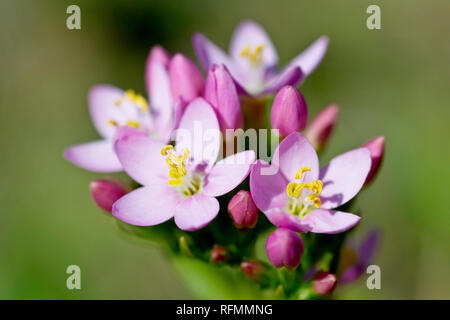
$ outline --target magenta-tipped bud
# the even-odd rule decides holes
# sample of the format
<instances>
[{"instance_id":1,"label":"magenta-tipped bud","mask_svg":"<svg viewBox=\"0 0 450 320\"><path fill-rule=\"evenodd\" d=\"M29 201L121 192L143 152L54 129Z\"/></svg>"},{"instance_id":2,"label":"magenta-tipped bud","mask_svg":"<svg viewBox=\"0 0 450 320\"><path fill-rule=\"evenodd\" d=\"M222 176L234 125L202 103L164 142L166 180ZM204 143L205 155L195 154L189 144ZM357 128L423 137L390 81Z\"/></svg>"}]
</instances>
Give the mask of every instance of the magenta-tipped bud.
<instances>
[{"instance_id":1,"label":"magenta-tipped bud","mask_svg":"<svg viewBox=\"0 0 450 320\"><path fill-rule=\"evenodd\" d=\"M211 261L214 263L220 263L226 261L228 257L228 251L225 247L217 245L215 245L212 250L211 253Z\"/></svg>"},{"instance_id":2,"label":"magenta-tipped bud","mask_svg":"<svg viewBox=\"0 0 450 320\"><path fill-rule=\"evenodd\" d=\"M180 98L187 103L188 103L197 97L203 95L204 86L204 82L202 74L193 62L185 56L179 53L174 55L169 64L169 75L171 87L172 97L176 101Z\"/></svg>"},{"instance_id":3,"label":"magenta-tipped bud","mask_svg":"<svg viewBox=\"0 0 450 320\"><path fill-rule=\"evenodd\" d=\"M323 149L328 141L331 135L333 129L337 120L339 110L337 105L329 105L322 110L312 121L308 127L306 131L306 135L309 140L317 150Z\"/></svg>"},{"instance_id":4,"label":"magenta-tipped bud","mask_svg":"<svg viewBox=\"0 0 450 320\"><path fill-rule=\"evenodd\" d=\"M263 273L264 269L263 266L259 263L255 261L245 261L241 263L241 269L247 277L254 280L258 280L262 277L259 276Z\"/></svg>"},{"instance_id":5,"label":"magenta-tipped bud","mask_svg":"<svg viewBox=\"0 0 450 320\"><path fill-rule=\"evenodd\" d=\"M368 185L373 181L377 174L381 165L384 153L385 144L385 140L384 136L379 136L367 142L362 146L369 149L371 153L371 168L368 174L364 185Z\"/></svg>"},{"instance_id":6,"label":"magenta-tipped bud","mask_svg":"<svg viewBox=\"0 0 450 320\"><path fill-rule=\"evenodd\" d=\"M286 136L293 132L299 131L304 129L306 125L308 116L308 111L306 103L301 93L293 86L285 86L280 90L279 90L274 100L271 112L271 126L275 129L279 129L281 136Z\"/></svg>"},{"instance_id":7,"label":"magenta-tipped bud","mask_svg":"<svg viewBox=\"0 0 450 320\"><path fill-rule=\"evenodd\" d=\"M316 292L321 295L327 295L331 294L334 290L336 286L337 282L337 279L335 275L329 272L321 272L315 276L313 282L313 287Z\"/></svg>"},{"instance_id":8,"label":"magenta-tipped bud","mask_svg":"<svg viewBox=\"0 0 450 320\"><path fill-rule=\"evenodd\" d=\"M304 247L303 242L300 236L296 233L287 229L283 228L279 228L271 234L267 240L266 245L266 249L268 257L270 261L275 267L279 268L284 266L290 268L295 268L299 265L304 251Z\"/></svg>"},{"instance_id":9,"label":"magenta-tipped bud","mask_svg":"<svg viewBox=\"0 0 450 320\"><path fill-rule=\"evenodd\" d=\"M167 69L169 65L170 59L170 55L162 46L156 45L151 48L151 49L147 58L145 69L145 80L147 91L148 92L150 92L151 85L152 79L152 68L154 64L155 63L159 63L161 64Z\"/></svg>"},{"instance_id":10,"label":"magenta-tipped bud","mask_svg":"<svg viewBox=\"0 0 450 320\"><path fill-rule=\"evenodd\" d=\"M250 192L244 190L240 190L231 200L228 205L228 211L233 220L236 227L240 229L245 228L252 228L256 225L258 217L258 210L251 196Z\"/></svg>"},{"instance_id":11,"label":"magenta-tipped bud","mask_svg":"<svg viewBox=\"0 0 450 320\"><path fill-rule=\"evenodd\" d=\"M114 203L123 196L129 191L127 187L122 183L118 181L110 179L100 179L90 182L90 191L93 199L98 206L102 209L108 212L112 212L112 207Z\"/></svg>"},{"instance_id":12,"label":"magenta-tipped bud","mask_svg":"<svg viewBox=\"0 0 450 320\"><path fill-rule=\"evenodd\" d=\"M222 65L213 65L208 72L205 87L205 91L204 98L212 105L216 112L222 130L240 128L242 125L242 115L239 96L238 95L235 84L226 67Z\"/></svg>"}]
</instances>

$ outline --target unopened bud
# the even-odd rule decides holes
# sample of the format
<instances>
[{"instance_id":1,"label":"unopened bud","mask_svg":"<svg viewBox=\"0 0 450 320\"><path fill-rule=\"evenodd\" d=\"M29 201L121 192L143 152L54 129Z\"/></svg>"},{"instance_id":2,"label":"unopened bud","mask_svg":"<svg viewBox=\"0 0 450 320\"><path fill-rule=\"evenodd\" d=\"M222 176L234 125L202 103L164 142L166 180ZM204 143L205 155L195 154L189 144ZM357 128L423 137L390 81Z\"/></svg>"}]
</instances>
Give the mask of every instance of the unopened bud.
<instances>
[{"instance_id":1,"label":"unopened bud","mask_svg":"<svg viewBox=\"0 0 450 320\"><path fill-rule=\"evenodd\" d=\"M203 94L204 86L204 81L201 73L193 62L185 56L179 53L174 55L169 64L169 74L172 96L176 102L180 97L187 103L200 96Z\"/></svg>"},{"instance_id":2,"label":"unopened bud","mask_svg":"<svg viewBox=\"0 0 450 320\"><path fill-rule=\"evenodd\" d=\"M228 205L228 211L233 220L236 227L241 229L242 228L252 228L256 225L258 217L258 210L251 196L250 192L244 190L240 190L231 200Z\"/></svg>"},{"instance_id":3,"label":"unopened bud","mask_svg":"<svg viewBox=\"0 0 450 320\"><path fill-rule=\"evenodd\" d=\"M145 70L145 80L147 91L148 92L152 91L151 90L151 82L155 80L156 79L152 79L153 75L152 70L154 64L156 63L160 63L163 67L167 69L169 64L170 59L170 55L168 53L162 46L156 45L154 46L153 46L147 58Z\"/></svg>"},{"instance_id":4,"label":"unopened bud","mask_svg":"<svg viewBox=\"0 0 450 320\"><path fill-rule=\"evenodd\" d=\"M371 154L371 167L366 179L365 184L366 185L370 184L374 179L381 165L384 153L385 141L384 136L379 136L367 142L362 146L369 149Z\"/></svg>"},{"instance_id":5,"label":"unopened bud","mask_svg":"<svg viewBox=\"0 0 450 320\"><path fill-rule=\"evenodd\" d=\"M304 129L306 125L308 116L308 111L306 103L300 92L294 86L284 86L277 94L274 100L271 113L271 125L273 129L279 129L281 136L286 136L293 132L296 132Z\"/></svg>"},{"instance_id":6,"label":"unopened bud","mask_svg":"<svg viewBox=\"0 0 450 320\"><path fill-rule=\"evenodd\" d=\"M279 228L271 234L267 240L266 245L266 250L270 261L275 267L279 268L284 266L291 268L296 268L300 264L301 258L303 254L304 248L303 242L301 238L297 233L284 228Z\"/></svg>"},{"instance_id":7,"label":"unopened bud","mask_svg":"<svg viewBox=\"0 0 450 320\"><path fill-rule=\"evenodd\" d=\"M225 247L217 245L215 245L212 250L211 253L211 261L215 263L220 263L226 261L228 257L228 251Z\"/></svg>"},{"instance_id":8,"label":"unopened bud","mask_svg":"<svg viewBox=\"0 0 450 320\"><path fill-rule=\"evenodd\" d=\"M262 277L260 277L261 274L264 270L263 266L259 263L255 261L245 261L241 263L241 269L247 277L254 280L258 280Z\"/></svg>"},{"instance_id":9,"label":"unopened bud","mask_svg":"<svg viewBox=\"0 0 450 320\"><path fill-rule=\"evenodd\" d=\"M312 121L308 127L305 134L306 136L316 149L317 150L323 149L328 141L331 135L333 129L337 120L339 110L337 105L329 105L322 110Z\"/></svg>"},{"instance_id":10,"label":"unopened bud","mask_svg":"<svg viewBox=\"0 0 450 320\"><path fill-rule=\"evenodd\" d=\"M334 290L336 286L337 282L337 279L335 275L329 272L321 272L315 276L313 282L313 287L316 292L321 295L327 295L331 294Z\"/></svg>"},{"instance_id":11,"label":"unopened bud","mask_svg":"<svg viewBox=\"0 0 450 320\"><path fill-rule=\"evenodd\" d=\"M110 179L100 179L90 182L90 191L94 201L100 208L108 212L112 212L112 207L114 203L128 192L128 188L122 183L118 181Z\"/></svg>"}]
</instances>

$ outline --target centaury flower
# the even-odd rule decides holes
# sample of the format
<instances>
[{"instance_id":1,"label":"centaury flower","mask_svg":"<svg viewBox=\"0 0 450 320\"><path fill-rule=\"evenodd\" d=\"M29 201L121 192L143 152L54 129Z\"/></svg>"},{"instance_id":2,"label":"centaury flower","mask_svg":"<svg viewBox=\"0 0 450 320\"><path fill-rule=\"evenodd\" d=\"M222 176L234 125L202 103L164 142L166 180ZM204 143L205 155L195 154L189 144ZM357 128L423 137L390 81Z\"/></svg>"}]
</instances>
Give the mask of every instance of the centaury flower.
<instances>
[{"instance_id":1,"label":"centaury flower","mask_svg":"<svg viewBox=\"0 0 450 320\"><path fill-rule=\"evenodd\" d=\"M125 126L120 129L115 145L115 149L119 159L128 175L144 186L137 189L118 200L113 206L113 215L125 222L135 225L148 226L159 224L174 217L175 223L180 229L191 231L202 228L215 218L219 210L219 203L215 197L228 193L238 185L246 178L255 159L254 151L243 151L216 162L221 143L221 138L218 120L212 107L202 98L197 98L188 105L180 121L179 127L175 135L175 146L165 144L150 138L143 133L129 126Z\"/></svg>"},{"instance_id":2,"label":"centaury flower","mask_svg":"<svg viewBox=\"0 0 450 320\"><path fill-rule=\"evenodd\" d=\"M228 55L203 35L198 33L193 36L193 44L198 60L206 71L214 64L225 64L234 78L242 88L243 93L248 93L252 95L258 95L275 92L285 85L295 85L299 83L315 69L322 59L326 51L328 44L328 38L324 36L321 37L312 44L302 53L295 58L284 68L281 71L277 72L278 58L276 50L265 30L258 23L251 21L244 21L238 26L233 35L230 46L230 55Z\"/></svg>"},{"instance_id":3,"label":"centaury flower","mask_svg":"<svg viewBox=\"0 0 450 320\"><path fill-rule=\"evenodd\" d=\"M146 74L146 82L150 103L141 95L131 90L124 91L111 85L96 85L89 92L88 101L91 117L96 128L102 139L69 147L65 150L64 155L66 159L78 166L88 170L100 172L108 172L121 171L122 167L113 149L113 142L118 127L125 125L133 127L163 142L167 142L182 112L181 101L176 101L172 98L167 64L163 63L161 55L156 60L155 50L152 50L147 61Z\"/></svg>"},{"instance_id":4,"label":"centaury flower","mask_svg":"<svg viewBox=\"0 0 450 320\"><path fill-rule=\"evenodd\" d=\"M296 232L337 233L345 231L352 227L360 220L359 216L349 213L332 210L353 198L359 191L363 185L371 166L370 150L363 148L355 149L338 156L331 160L328 165L319 170L319 164L317 155L312 145L302 134L295 132L285 138L277 148L274 154L271 165L261 160L253 166L250 178L250 187L252 196L257 206L275 226L289 229Z\"/></svg>"}]
</instances>

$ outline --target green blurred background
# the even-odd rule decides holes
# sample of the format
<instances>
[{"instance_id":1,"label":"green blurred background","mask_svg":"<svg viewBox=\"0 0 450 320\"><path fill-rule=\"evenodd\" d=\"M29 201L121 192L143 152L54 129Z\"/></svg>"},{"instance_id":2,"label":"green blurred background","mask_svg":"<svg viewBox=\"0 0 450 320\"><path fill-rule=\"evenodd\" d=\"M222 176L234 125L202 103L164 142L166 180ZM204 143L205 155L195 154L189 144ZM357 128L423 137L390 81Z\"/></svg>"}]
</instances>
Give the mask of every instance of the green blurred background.
<instances>
[{"instance_id":1,"label":"green blurred background","mask_svg":"<svg viewBox=\"0 0 450 320\"><path fill-rule=\"evenodd\" d=\"M361 195L360 202L364 216L356 232L357 237L375 225L383 230L383 243L377 259L382 271L382 290L369 291L362 280L338 291L339 298L382 299L450 298L450 228L449 109L450 2L446 1L382 1L378 0L306 1L248 1L238 0L216 1L6 1L0 3L1 34L0 119L1 168L0 199L0 299L163 299L192 297L162 252L156 248L125 239L117 231L111 218L104 214L93 204L88 191L89 182L100 175L77 168L62 158L63 149L69 145L98 138L89 117L86 99L88 90L94 84L107 83L144 92L143 74L146 55L153 44L160 43L173 52L180 51L194 58L191 42L192 32L201 31L225 49L236 24L249 17L263 24L277 47L282 65L287 62L320 35L325 34L331 38L329 50L322 64L307 80L301 88L313 116L328 103L338 103L341 109L338 128L322 160L358 146L374 136L385 135L387 142L386 156L381 173L373 186ZM80 265L82 272L82 291L66 289L66 267L71 264ZM382 29L371 31L366 28L366 9L371 3L381 6ZM77 3L81 8L82 30L66 29L66 7Z\"/></svg>"}]
</instances>

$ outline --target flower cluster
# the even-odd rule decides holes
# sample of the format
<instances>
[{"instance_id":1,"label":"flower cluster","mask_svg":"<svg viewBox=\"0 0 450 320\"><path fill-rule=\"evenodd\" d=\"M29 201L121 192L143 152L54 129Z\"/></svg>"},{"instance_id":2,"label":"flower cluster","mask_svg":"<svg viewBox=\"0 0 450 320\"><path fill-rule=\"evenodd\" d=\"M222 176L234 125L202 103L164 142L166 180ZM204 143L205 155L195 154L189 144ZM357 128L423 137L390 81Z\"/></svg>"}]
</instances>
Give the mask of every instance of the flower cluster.
<instances>
[{"instance_id":1,"label":"flower cluster","mask_svg":"<svg viewBox=\"0 0 450 320\"><path fill-rule=\"evenodd\" d=\"M272 293L272 297L303 298L327 295L333 291L337 281L348 282L357 278L372 255L376 236L370 236L363 246L368 253L360 252L361 260L340 257L346 233L360 221L361 216L351 212L358 193L372 182L380 166L384 150L384 137L378 137L361 146L336 156L327 164L319 168L319 155L331 137L338 113L338 105L328 105L312 121L308 121L308 107L304 97L297 87L320 63L328 47L328 37L321 37L283 68L278 70L278 54L264 29L255 22L247 21L240 24L233 35L229 55L201 34L193 35L194 49L200 64L206 73L206 77L189 58L179 53L171 55L159 45L151 48L145 68L145 85L148 99L131 89L123 90L110 85L95 85L89 93L88 101L91 118L102 139L66 148L64 155L67 160L86 170L107 173L123 171L136 182L132 186L109 177L91 182L91 193L98 206L111 213L124 228L134 228L148 234L159 235L158 241L166 243L175 255L186 255L206 262L234 267ZM253 129L267 129L276 141L252 138ZM257 254L258 239L265 241L265 255ZM269 158L263 158L269 148L274 150ZM263 110L266 105L271 107L269 117ZM345 269L341 261L348 261ZM270 123L269 129L263 123Z\"/></svg>"}]
</instances>

